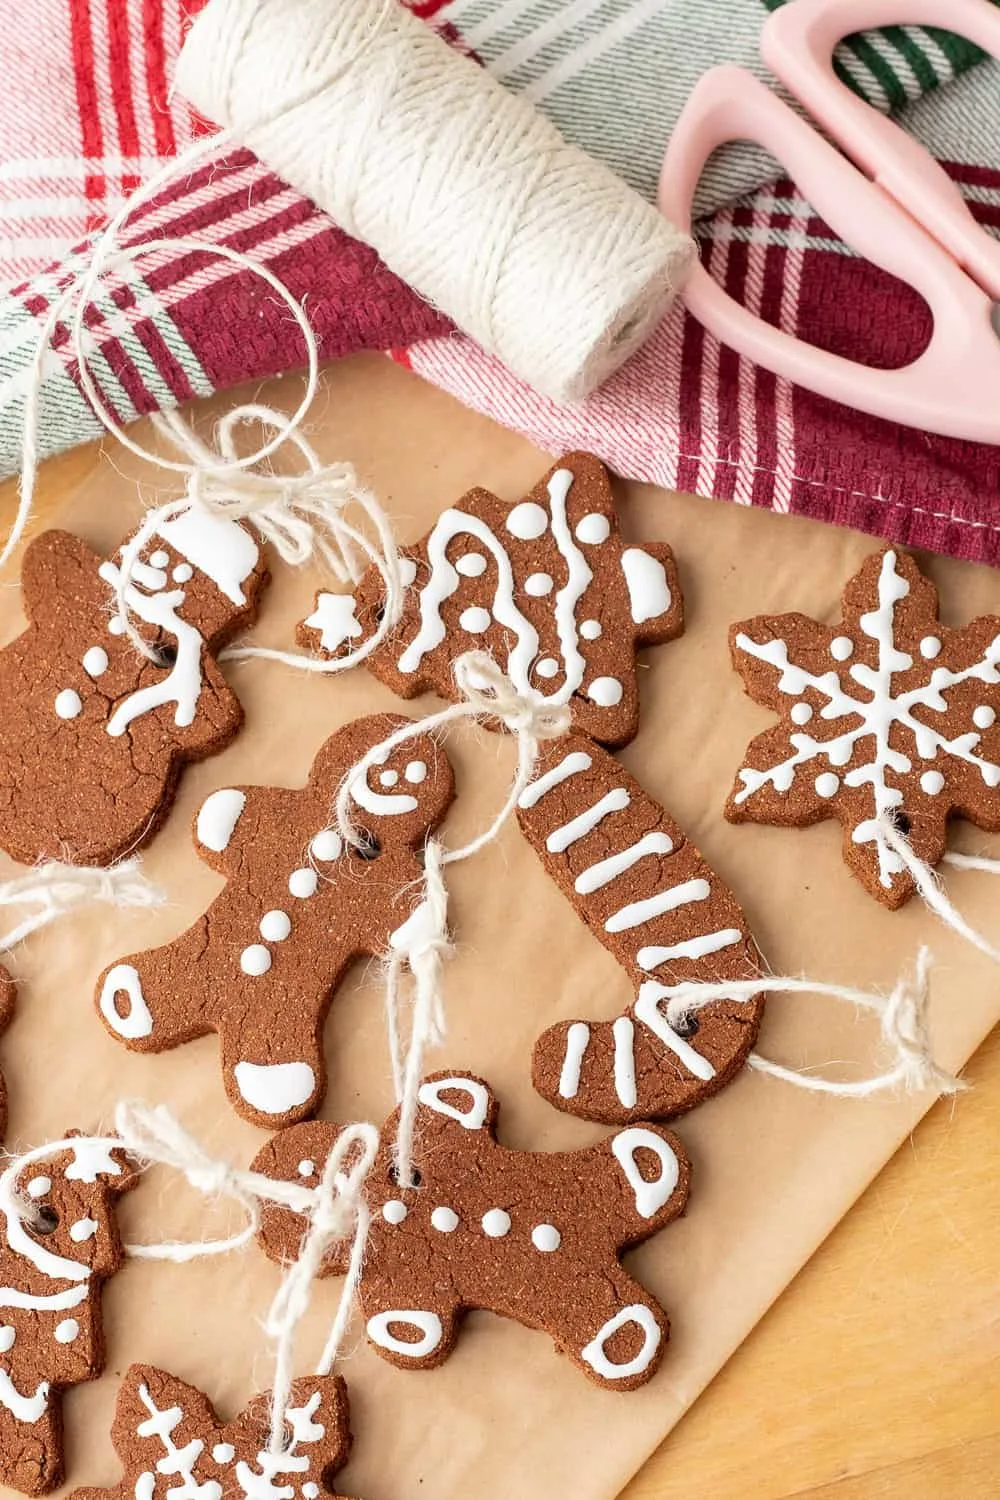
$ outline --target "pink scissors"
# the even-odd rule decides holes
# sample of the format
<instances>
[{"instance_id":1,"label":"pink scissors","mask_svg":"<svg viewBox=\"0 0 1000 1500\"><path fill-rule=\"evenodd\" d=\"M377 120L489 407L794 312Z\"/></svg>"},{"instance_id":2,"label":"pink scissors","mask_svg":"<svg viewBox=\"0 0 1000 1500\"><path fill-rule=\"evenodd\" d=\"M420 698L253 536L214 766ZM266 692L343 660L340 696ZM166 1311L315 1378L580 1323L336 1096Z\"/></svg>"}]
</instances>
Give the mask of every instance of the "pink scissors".
<instances>
[{"instance_id":1,"label":"pink scissors","mask_svg":"<svg viewBox=\"0 0 1000 1500\"><path fill-rule=\"evenodd\" d=\"M874 263L912 285L925 297L935 321L931 341L920 357L902 369L874 369L810 345L775 328L741 306L697 263L682 296L689 310L717 338L776 374L858 410L939 434L1000 445L1000 244L975 222L957 187L925 149L848 89L835 75L831 61L836 44L849 32L894 24L946 25L1000 58L1000 11L986 0L793 0L769 17L763 28L761 54L772 71L843 150L844 155L749 72L733 65L712 69L696 85L671 138L660 179L659 205L676 226L691 230L693 196L708 156L727 141L746 139L760 143L782 162L804 195L839 236Z\"/></svg>"}]
</instances>

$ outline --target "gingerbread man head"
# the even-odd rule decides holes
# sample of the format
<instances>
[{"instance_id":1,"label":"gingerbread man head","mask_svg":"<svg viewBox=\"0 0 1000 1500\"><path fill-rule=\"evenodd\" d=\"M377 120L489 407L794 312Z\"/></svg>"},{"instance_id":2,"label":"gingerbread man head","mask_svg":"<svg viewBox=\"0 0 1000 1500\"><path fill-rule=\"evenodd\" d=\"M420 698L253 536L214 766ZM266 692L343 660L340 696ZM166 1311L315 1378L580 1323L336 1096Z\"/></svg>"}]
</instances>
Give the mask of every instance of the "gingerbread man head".
<instances>
[{"instance_id":1,"label":"gingerbread man head","mask_svg":"<svg viewBox=\"0 0 1000 1500\"><path fill-rule=\"evenodd\" d=\"M546 1333L586 1376L610 1390L630 1390L648 1381L658 1367L670 1326L659 1304L620 1266L621 1253L659 1230L684 1211L690 1176L689 1162L676 1136L657 1126L632 1127L591 1148L551 1153L510 1150L496 1141L498 1103L487 1082L472 1076L442 1072L429 1077L420 1088L415 1151L419 1183L404 1189L395 1180L393 1160L396 1114L388 1120L366 1190L372 1221L360 1287L369 1338L383 1357L404 1368L430 1368L444 1362L456 1342L464 1312L486 1308ZM280 1133L258 1154L253 1169L274 1177L314 1184L339 1131L335 1125L313 1121ZM260 1240L272 1259L293 1260L301 1244L302 1222L289 1210L272 1208L265 1211ZM346 1251L336 1250L326 1263L328 1273L346 1269Z\"/></svg>"}]
</instances>

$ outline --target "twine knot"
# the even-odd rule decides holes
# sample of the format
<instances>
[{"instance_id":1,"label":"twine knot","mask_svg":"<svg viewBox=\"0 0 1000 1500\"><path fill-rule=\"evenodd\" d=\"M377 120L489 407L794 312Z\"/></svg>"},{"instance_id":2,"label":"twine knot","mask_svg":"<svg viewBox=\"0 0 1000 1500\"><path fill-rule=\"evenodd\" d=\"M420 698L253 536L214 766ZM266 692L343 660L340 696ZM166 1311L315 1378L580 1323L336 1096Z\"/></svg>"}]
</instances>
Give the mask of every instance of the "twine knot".
<instances>
[{"instance_id":1,"label":"twine knot","mask_svg":"<svg viewBox=\"0 0 1000 1500\"><path fill-rule=\"evenodd\" d=\"M551 740L565 735L570 728L571 712L568 706L518 691L509 677L488 652L471 650L458 657L453 668L456 683L464 698L477 716L500 719L513 734L527 736L536 741Z\"/></svg>"}]
</instances>

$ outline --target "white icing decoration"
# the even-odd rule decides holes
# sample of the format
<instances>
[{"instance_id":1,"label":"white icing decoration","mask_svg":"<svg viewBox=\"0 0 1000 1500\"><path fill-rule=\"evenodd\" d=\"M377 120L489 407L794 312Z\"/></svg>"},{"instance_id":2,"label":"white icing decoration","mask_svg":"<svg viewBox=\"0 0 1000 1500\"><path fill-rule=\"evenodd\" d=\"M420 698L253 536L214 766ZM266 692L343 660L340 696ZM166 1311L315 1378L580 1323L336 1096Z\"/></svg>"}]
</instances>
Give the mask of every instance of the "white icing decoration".
<instances>
[{"instance_id":1,"label":"white icing decoration","mask_svg":"<svg viewBox=\"0 0 1000 1500\"><path fill-rule=\"evenodd\" d=\"M452 1208L445 1206L436 1206L431 1214L431 1224L434 1229L443 1233L451 1233L458 1227L459 1217Z\"/></svg>"},{"instance_id":2,"label":"white icing decoration","mask_svg":"<svg viewBox=\"0 0 1000 1500\"><path fill-rule=\"evenodd\" d=\"M459 626L468 633L480 634L488 630L492 622L490 614L485 608L475 606L464 609L459 618Z\"/></svg>"},{"instance_id":3,"label":"white icing decoration","mask_svg":"<svg viewBox=\"0 0 1000 1500\"><path fill-rule=\"evenodd\" d=\"M794 704L790 711L790 717L795 724L802 726L810 721L813 716L813 708L805 701Z\"/></svg>"},{"instance_id":4,"label":"white icing decoration","mask_svg":"<svg viewBox=\"0 0 1000 1500\"><path fill-rule=\"evenodd\" d=\"M558 675L560 668L559 663L555 658L549 657L543 657L537 663L535 669L537 675L543 678L550 679Z\"/></svg>"},{"instance_id":5,"label":"white icing decoration","mask_svg":"<svg viewBox=\"0 0 1000 1500\"><path fill-rule=\"evenodd\" d=\"M375 1315L368 1320L367 1331L369 1338L378 1346L392 1353L414 1359L421 1359L433 1353L438 1347L443 1336L443 1327L439 1316L432 1312L423 1312L415 1310L396 1310ZM423 1338L413 1343L396 1338L390 1331L391 1324L406 1324L422 1332Z\"/></svg>"},{"instance_id":6,"label":"white icing decoration","mask_svg":"<svg viewBox=\"0 0 1000 1500\"><path fill-rule=\"evenodd\" d=\"M215 1462L221 1465L229 1464L235 1456L235 1448L232 1444L220 1442L214 1445L212 1451L212 1456Z\"/></svg>"},{"instance_id":7,"label":"white icing decoration","mask_svg":"<svg viewBox=\"0 0 1000 1500\"><path fill-rule=\"evenodd\" d=\"M290 893L300 899L306 899L314 895L318 885L318 875L316 871L310 868L302 867L292 872L288 884Z\"/></svg>"},{"instance_id":8,"label":"white icing decoration","mask_svg":"<svg viewBox=\"0 0 1000 1500\"><path fill-rule=\"evenodd\" d=\"M319 1493L319 1485L312 1481L308 1481L302 1485L302 1495L305 1500L317 1500Z\"/></svg>"},{"instance_id":9,"label":"white icing decoration","mask_svg":"<svg viewBox=\"0 0 1000 1500\"><path fill-rule=\"evenodd\" d=\"M972 718L974 725L978 728L984 730L990 728L994 724L996 717L995 709L987 705L979 705L973 711Z\"/></svg>"},{"instance_id":10,"label":"white icing decoration","mask_svg":"<svg viewBox=\"0 0 1000 1500\"><path fill-rule=\"evenodd\" d=\"M489 1109L489 1093L483 1084L476 1080L457 1075L421 1085L418 1096L419 1102L438 1113L457 1121L468 1129L479 1129L485 1124ZM442 1099L441 1094L445 1091L458 1091L466 1094L470 1100L468 1109L464 1111Z\"/></svg>"},{"instance_id":11,"label":"white icing decoration","mask_svg":"<svg viewBox=\"0 0 1000 1500\"><path fill-rule=\"evenodd\" d=\"M698 960L741 942L743 935L739 929L730 928L709 932L669 946L650 946L640 948L636 956L638 964L644 971L649 972L669 960L683 958Z\"/></svg>"},{"instance_id":12,"label":"white icing decoration","mask_svg":"<svg viewBox=\"0 0 1000 1500\"><path fill-rule=\"evenodd\" d=\"M246 1500L294 1500L294 1485L277 1486L274 1481L278 1475L302 1475L310 1470L310 1459L299 1448L319 1442L325 1434L325 1426L312 1420L321 1403L321 1392L315 1391L303 1406L297 1408L289 1406L285 1411L285 1422L290 1431L290 1442L278 1453L263 1448L257 1452L257 1470L241 1459L236 1465L235 1476Z\"/></svg>"},{"instance_id":13,"label":"white icing decoration","mask_svg":"<svg viewBox=\"0 0 1000 1500\"><path fill-rule=\"evenodd\" d=\"M93 678L100 677L108 669L109 659L106 650L99 646L93 646L86 651L82 659L82 665L86 673Z\"/></svg>"},{"instance_id":14,"label":"white icing decoration","mask_svg":"<svg viewBox=\"0 0 1000 1500\"><path fill-rule=\"evenodd\" d=\"M122 1175L122 1168L112 1154L114 1148L92 1139L82 1138L72 1140L70 1147L72 1158L64 1173L66 1180L78 1180L92 1185L101 1176L117 1177Z\"/></svg>"},{"instance_id":15,"label":"white icing decoration","mask_svg":"<svg viewBox=\"0 0 1000 1500\"><path fill-rule=\"evenodd\" d=\"M684 905L709 899L711 890L708 882L702 878L695 878L664 890L646 899L631 903L610 915L604 924L605 930L611 933L629 930L646 923L665 913Z\"/></svg>"},{"instance_id":16,"label":"white icing decoration","mask_svg":"<svg viewBox=\"0 0 1000 1500\"><path fill-rule=\"evenodd\" d=\"M125 631L125 625L119 615L114 615L109 618L107 629L112 635L119 636L123 635Z\"/></svg>"},{"instance_id":17,"label":"white icing decoration","mask_svg":"<svg viewBox=\"0 0 1000 1500\"><path fill-rule=\"evenodd\" d=\"M920 776L920 785L924 792L932 796L937 795L943 790L945 783L944 776L937 770L928 770Z\"/></svg>"},{"instance_id":18,"label":"white icing decoration","mask_svg":"<svg viewBox=\"0 0 1000 1500\"><path fill-rule=\"evenodd\" d=\"M399 574L400 580L404 588L410 587L416 579L417 571L417 565L414 559L404 556L400 556L399 563Z\"/></svg>"},{"instance_id":19,"label":"white icing decoration","mask_svg":"<svg viewBox=\"0 0 1000 1500\"><path fill-rule=\"evenodd\" d=\"M922 656L928 660L934 660L940 653L942 648L942 644L941 640L933 636L927 636L922 639L919 644L919 649Z\"/></svg>"},{"instance_id":20,"label":"white icing decoration","mask_svg":"<svg viewBox=\"0 0 1000 1500\"><path fill-rule=\"evenodd\" d=\"M904 802L904 791L888 783L889 772L901 777L912 770L915 758L928 761L947 756L977 768L987 788L1000 787L1000 766L977 754L980 736L974 731L949 739L928 720L949 710L946 691L964 682L1000 683L1000 635L993 639L977 662L956 671L943 666L930 667L924 683L894 695L892 677L913 667L913 657L895 647L895 605L910 593L910 585L897 569L897 554L891 548L882 556L875 609L862 615L858 624L863 634L876 643L876 665L856 663L850 667L846 687L834 671L819 675L790 662L787 642L777 639L758 644L742 633L736 637L737 648L777 669L779 692L799 696L810 687L826 700L819 717L827 721L845 718L850 726L833 739L819 741L806 734L790 734L791 756L763 772L744 768L739 774L744 786L733 797L738 805L768 783L781 793L791 790L798 768L824 758L833 766L846 766L866 741L865 760L844 774L844 785L853 788L870 786L872 816L863 818L852 831L853 842L875 846L880 883L887 889L905 867L883 837L880 820ZM912 752L904 753L900 730L910 737ZM852 681L863 691L854 694ZM918 707L926 717L913 716Z\"/></svg>"},{"instance_id":21,"label":"white icing decoration","mask_svg":"<svg viewBox=\"0 0 1000 1500\"><path fill-rule=\"evenodd\" d=\"M101 1012L108 1024L118 1035L131 1039L149 1036L154 1028L153 1017L145 1000L138 971L131 965L119 964L110 969L103 984L99 1003ZM115 1004L116 997L124 993L129 999L129 1008L126 1014L121 1014Z\"/></svg>"},{"instance_id":22,"label":"white icing decoration","mask_svg":"<svg viewBox=\"0 0 1000 1500\"><path fill-rule=\"evenodd\" d=\"M322 830L313 837L310 844L310 853L316 859L322 862L332 862L339 858L343 851L343 840L337 831L331 828L327 828Z\"/></svg>"},{"instance_id":23,"label":"white icing decoration","mask_svg":"<svg viewBox=\"0 0 1000 1500\"><path fill-rule=\"evenodd\" d=\"M818 795L824 798L832 798L837 792L840 785L840 778L832 772L824 772L815 778L815 789Z\"/></svg>"},{"instance_id":24,"label":"white icing decoration","mask_svg":"<svg viewBox=\"0 0 1000 1500\"><path fill-rule=\"evenodd\" d=\"M603 820L613 813L627 809L630 804L629 793L623 788L615 788L608 792L596 803L565 824L550 833L546 840L546 847L550 853L561 853L597 828Z\"/></svg>"},{"instance_id":25,"label":"white icing decoration","mask_svg":"<svg viewBox=\"0 0 1000 1500\"><path fill-rule=\"evenodd\" d=\"M481 1222L483 1232L490 1238L504 1238L511 1230L511 1219L509 1214L501 1208L494 1208L487 1211L483 1216Z\"/></svg>"},{"instance_id":26,"label":"white icing decoration","mask_svg":"<svg viewBox=\"0 0 1000 1500\"><path fill-rule=\"evenodd\" d=\"M82 1243L93 1237L97 1233L99 1226L95 1218L85 1217L74 1222L70 1227L69 1233L72 1240L76 1243Z\"/></svg>"},{"instance_id":27,"label":"white icing decoration","mask_svg":"<svg viewBox=\"0 0 1000 1500\"><path fill-rule=\"evenodd\" d=\"M522 541L535 540L547 530L548 519L543 508L536 503L526 501L514 506L506 516L506 526L512 535Z\"/></svg>"},{"instance_id":28,"label":"white icing decoration","mask_svg":"<svg viewBox=\"0 0 1000 1500\"><path fill-rule=\"evenodd\" d=\"M168 553L162 550L157 550L151 554L148 560L151 566L158 569L164 569L170 564L170 558Z\"/></svg>"},{"instance_id":29,"label":"white icing decoration","mask_svg":"<svg viewBox=\"0 0 1000 1500\"><path fill-rule=\"evenodd\" d=\"M625 849L587 867L577 876L574 885L577 892L586 895L602 888L629 870L643 858L649 855L665 855L670 853L674 846L669 836L662 832L654 831L646 834Z\"/></svg>"},{"instance_id":30,"label":"white icing decoration","mask_svg":"<svg viewBox=\"0 0 1000 1500\"><path fill-rule=\"evenodd\" d=\"M654 980L646 980L641 985L634 1009L635 1019L645 1026L672 1052L694 1077L706 1082L715 1077L716 1070L709 1060L705 1058L669 1024L660 1006L660 1002L669 992L669 988Z\"/></svg>"},{"instance_id":31,"label":"white icing decoration","mask_svg":"<svg viewBox=\"0 0 1000 1500\"><path fill-rule=\"evenodd\" d=\"M167 580L167 572L136 559L132 566L132 576L134 581L152 593L158 592L166 586Z\"/></svg>"},{"instance_id":32,"label":"white icing decoration","mask_svg":"<svg viewBox=\"0 0 1000 1500\"><path fill-rule=\"evenodd\" d=\"M202 664L203 640L199 631L176 613L186 598L182 589L150 597L131 584L126 590L126 598L130 608L139 619L163 630L175 640L176 657L171 667L156 681L130 694L117 708L105 728L111 737L120 737L135 719L157 708L171 703L175 705L174 723L180 727L189 726L194 720L202 685ZM99 567L99 576L114 587L117 583L118 569L108 561Z\"/></svg>"},{"instance_id":33,"label":"white icing decoration","mask_svg":"<svg viewBox=\"0 0 1000 1500\"><path fill-rule=\"evenodd\" d=\"M39 1382L33 1395L29 1396L24 1395L17 1390L10 1375L6 1370L0 1369L0 1404L9 1411L17 1422L31 1424L40 1421L46 1411L50 1387L48 1381Z\"/></svg>"},{"instance_id":34,"label":"white icing decoration","mask_svg":"<svg viewBox=\"0 0 1000 1500\"><path fill-rule=\"evenodd\" d=\"M610 523L604 515L597 513L592 513L582 517L575 529L575 534L578 540L587 545L598 545L606 541L610 533Z\"/></svg>"},{"instance_id":35,"label":"white icing decoration","mask_svg":"<svg viewBox=\"0 0 1000 1500\"><path fill-rule=\"evenodd\" d=\"M46 1196L51 1190L52 1185L51 1180L48 1176L40 1175L32 1178L28 1184L26 1189L28 1196L35 1200Z\"/></svg>"},{"instance_id":36,"label":"white icing decoration","mask_svg":"<svg viewBox=\"0 0 1000 1500\"><path fill-rule=\"evenodd\" d=\"M196 836L199 843L214 852L222 852L228 847L237 824L245 808L246 794L236 789L222 788L210 794L200 808L196 819Z\"/></svg>"},{"instance_id":37,"label":"white icing decoration","mask_svg":"<svg viewBox=\"0 0 1000 1500\"><path fill-rule=\"evenodd\" d=\"M15 1328L9 1325L2 1325L0 1328L0 1353L6 1353L13 1347L16 1340L16 1332Z\"/></svg>"},{"instance_id":38,"label":"white icing decoration","mask_svg":"<svg viewBox=\"0 0 1000 1500\"><path fill-rule=\"evenodd\" d=\"M524 584L525 592L532 597L546 597L552 590L555 582L548 573L540 572L529 575Z\"/></svg>"},{"instance_id":39,"label":"white icing decoration","mask_svg":"<svg viewBox=\"0 0 1000 1500\"><path fill-rule=\"evenodd\" d=\"M830 649L830 653L836 660L841 661L847 660L852 656L854 649L853 642L847 637L841 636L836 638L831 642Z\"/></svg>"},{"instance_id":40,"label":"white icing decoration","mask_svg":"<svg viewBox=\"0 0 1000 1500\"><path fill-rule=\"evenodd\" d=\"M531 1238L534 1248L543 1253L553 1253L559 1249L561 1242L561 1234L555 1226L546 1223L537 1225L532 1229Z\"/></svg>"},{"instance_id":41,"label":"white icing decoration","mask_svg":"<svg viewBox=\"0 0 1000 1500\"><path fill-rule=\"evenodd\" d=\"M80 1326L77 1320L71 1318L63 1320L55 1326L54 1337L56 1341L62 1344L68 1344L74 1342L80 1333Z\"/></svg>"},{"instance_id":42,"label":"white icing decoration","mask_svg":"<svg viewBox=\"0 0 1000 1500\"><path fill-rule=\"evenodd\" d=\"M566 1050L560 1076L559 1089L560 1096L564 1098L575 1098L579 1089L582 1065L590 1040L590 1028L585 1022L573 1022L568 1028L566 1042Z\"/></svg>"},{"instance_id":43,"label":"white icing decoration","mask_svg":"<svg viewBox=\"0 0 1000 1500\"><path fill-rule=\"evenodd\" d=\"M315 1162L311 1159L303 1158L299 1163L297 1169L298 1175L306 1179L315 1175L316 1171Z\"/></svg>"},{"instance_id":44,"label":"white icing decoration","mask_svg":"<svg viewBox=\"0 0 1000 1500\"><path fill-rule=\"evenodd\" d=\"M590 641L600 638L604 632L600 622L594 618L583 621L580 627L580 633L583 638Z\"/></svg>"},{"instance_id":45,"label":"white icing decoration","mask_svg":"<svg viewBox=\"0 0 1000 1500\"><path fill-rule=\"evenodd\" d=\"M585 752L575 751L569 754L556 766L532 782L521 795L518 801L518 807L525 809L531 809L551 790L572 776L592 768L592 757Z\"/></svg>"},{"instance_id":46,"label":"white icing decoration","mask_svg":"<svg viewBox=\"0 0 1000 1500\"><path fill-rule=\"evenodd\" d=\"M256 1064L242 1060L234 1067L234 1077L241 1096L253 1107L262 1113L276 1115L282 1114L305 1103L315 1091L316 1080L312 1067L304 1062L292 1062L268 1064Z\"/></svg>"},{"instance_id":47,"label":"white icing decoration","mask_svg":"<svg viewBox=\"0 0 1000 1500\"><path fill-rule=\"evenodd\" d=\"M320 631L320 647L331 654L348 642L363 636L363 629L356 616L356 601L353 595L324 593L318 595L314 612L304 620L305 627Z\"/></svg>"},{"instance_id":48,"label":"white icing decoration","mask_svg":"<svg viewBox=\"0 0 1000 1500\"><path fill-rule=\"evenodd\" d=\"M421 760L413 760L408 763L405 768L404 775L407 782L416 785L422 784L427 775L427 765Z\"/></svg>"},{"instance_id":49,"label":"white icing decoration","mask_svg":"<svg viewBox=\"0 0 1000 1500\"><path fill-rule=\"evenodd\" d=\"M193 567L188 563L180 563L172 570L171 577L174 582L181 584L187 583L192 579L194 572Z\"/></svg>"},{"instance_id":50,"label":"white icing decoration","mask_svg":"<svg viewBox=\"0 0 1000 1500\"><path fill-rule=\"evenodd\" d=\"M659 1135L641 1126L622 1131L611 1142L612 1151L623 1171L635 1195L636 1209L642 1219L651 1219L667 1203L679 1180L679 1165L675 1153ZM660 1175L654 1181L644 1178L636 1163L636 1151L643 1148L656 1155L660 1164Z\"/></svg>"},{"instance_id":51,"label":"white icing decoration","mask_svg":"<svg viewBox=\"0 0 1000 1500\"><path fill-rule=\"evenodd\" d=\"M633 623L641 624L661 616L669 610L671 605L671 594L664 565L660 560L639 548L630 548L623 551L621 560L629 595Z\"/></svg>"},{"instance_id":52,"label":"white icing decoration","mask_svg":"<svg viewBox=\"0 0 1000 1500\"><path fill-rule=\"evenodd\" d=\"M613 1024L614 1052L614 1078L615 1090L622 1105L629 1109L636 1107L637 1098L634 1047L634 1024L629 1016L619 1016Z\"/></svg>"},{"instance_id":53,"label":"white icing decoration","mask_svg":"<svg viewBox=\"0 0 1000 1500\"><path fill-rule=\"evenodd\" d=\"M173 1432L183 1419L184 1414L180 1406L161 1409L157 1407L145 1383L140 1383L137 1394L151 1416L137 1424L136 1435L140 1438L158 1438L165 1450L164 1456L157 1461L156 1468L160 1474L178 1476L181 1482L168 1490L169 1500L220 1500L224 1489L217 1481L198 1482L193 1471L206 1445L201 1438L195 1438L179 1449L173 1439ZM149 1497L155 1492L155 1483L147 1488ZM138 1482L136 1500L140 1500Z\"/></svg>"},{"instance_id":54,"label":"white icing decoration","mask_svg":"<svg viewBox=\"0 0 1000 1500\"><path fill-rule=\"evenodd\" d=\"M466 553L456 561L455 566L458 573L467 577L479 577L486 570L487 560L482 554L474 552Z\"/></svg>"},{"instance_id":55,"label":"white icing decoration","mask_svg":"<svg viewBox=\"0 0 1000 1500\"><path fill-rule=\"evenodd\" d=\"M245 605L246 597L241 586L254 571L259 559L259 550L251 533L237 522L202 509L191 508L159 526L158 533L171 547L197 569L211 579L225 596L235 605Z\"/></svg>"},{"instance_id":56,"label":"white icing decoration","mask_svg":"<svg viewBox=\"0 0 1000 1500\"><path fill-rule=\"evenodd\" d=\"M408 1212L406 1205L400 1200L393 1199L386 1202L383 1206L382 1211L383 1217L389 1224L398 1225L406 1219Z\"/></svg>"},{"instance_id":57,"label":"white icing decoration","mask_svg":"<svg viewBox=\"0 0 1000 1500\"><path fill-rule=\"evenodd\" d=\"M644 1372L652 1361L659 1347L662 1335L659 1325L650 1309L641 1304L633 1304L624 1308L602 1326L594 1340L581 1351L582 1357L601 1378L609 1380L630 1378ZM641 1327L644 1337L643 1346L631 1361L620 1365L613 1364L604 1353L605 1346L614 1334L631 1322Z\"/></svg>"},{"instance_id":58,"label":"white icing decoration","mask_svg":"<svg viewBox=\"0 0 1000 1500\"><path fill-rule=\"evenodd\" d=\"M60 1292L41 1294L26 1293L16 1288L0 1286L0 1307L11 1307L29 1310L62 1311L77 1307L89 1296L89 1287L85 1284L70 1287ZM89 1275L89 1269L82 1267L84 1275Z\"/></svg>"},{"instance_id":59,"label":"white icing decoration","mask_svg":"<svg viewBox=\"0 0 1000 1500\"><path fill-rule=\"evenodd\" d=\"M286 939L290 935L292 928L292 923L288 914L278 908L266 913L260 920L259 929L261 936L269 942L280 942Z\"/></svg>"},{"instance_id":60,"label":"white icing decoration","mask_svg":"<svg viewBox=\"0 0 1000 1500\"><path fill-rule=\"evenodd\" d=\"M54 706L56 715L64 720L69 720L78 716L82 710L82 701L78 693L72 689L63 689L56 696Z\"/></svg>"},{"instance_id":61,"label":"white icing decoration","mask_svg":"<svg viewBox=\"0 0 1000 1500\"><path fill-rule=\"evenodd\" d=\"M416 798L406 792L397 792L390 794L377 793L369 786L366 771L362 770L355 775L350 784L351 796L357 804L376 817L405 815L416 810L419 804Z\"/></svg>"},{"instance_id":62,"label":"white icing decoration","mask_svg":"<svg viewBox=\"0 0 1000 1500\"><path fill-rule=\"evenodd\" d=\"M261 944L250 944L240 953L240 968L247 975L253 977L260 977L269 971L272 965L272 957L267 947Z\"/></svg>"},{"instance_id":63,"label":"white icing decoration","mask_svg":"<svg viewBox=\"0 0 1000 1500\"><path fill-rule=\"evenodd\" d=\"M380 785L391 788L397 784L399 779L399 773L391 768L380 773L379 778Z\"/></svg>"},{"instance_id":64,"label":"white icing decoration","mask_svg":"<svg viewBox=\"0 0 1000 1500\"><path fill-rule=\"evenodd\" d=\"M623 687L619 679L609 676L600 676L593 681L586 690L588 698L600 707L614 707L620 702L623 696Z\"/></svg>"}]
</instances>

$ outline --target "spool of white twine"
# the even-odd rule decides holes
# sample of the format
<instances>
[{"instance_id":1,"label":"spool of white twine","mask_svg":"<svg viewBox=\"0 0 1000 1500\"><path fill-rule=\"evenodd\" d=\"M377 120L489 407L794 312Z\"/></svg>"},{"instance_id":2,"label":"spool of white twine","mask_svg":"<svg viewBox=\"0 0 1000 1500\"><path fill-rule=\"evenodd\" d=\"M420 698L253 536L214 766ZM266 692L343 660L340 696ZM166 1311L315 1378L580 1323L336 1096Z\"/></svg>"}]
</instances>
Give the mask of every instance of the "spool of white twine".
<instances>
[{"instance_id":1,"label":"spool of white twine","mask_svg":"<svg viewBox=\"0 0 1000 1500\"><path fill-rule=\"evenodd\" d=\"M192 26L177 67L176 84L201 113L231 129L288 182L320 204L346 232L374 247L392 270L536 390L564 403L582 400L646 340L678 292L693 254L693 243L606 167L565 142L554 126L394 0L211 0Z\"/></svg>"}]
</instances>

